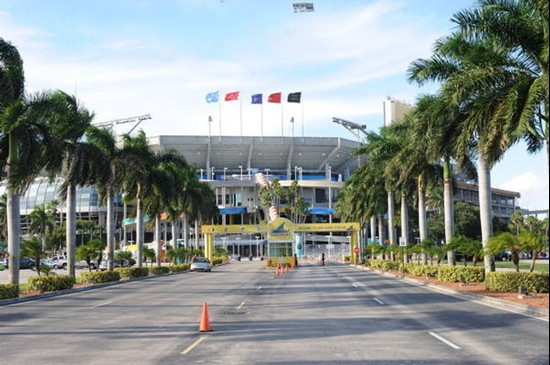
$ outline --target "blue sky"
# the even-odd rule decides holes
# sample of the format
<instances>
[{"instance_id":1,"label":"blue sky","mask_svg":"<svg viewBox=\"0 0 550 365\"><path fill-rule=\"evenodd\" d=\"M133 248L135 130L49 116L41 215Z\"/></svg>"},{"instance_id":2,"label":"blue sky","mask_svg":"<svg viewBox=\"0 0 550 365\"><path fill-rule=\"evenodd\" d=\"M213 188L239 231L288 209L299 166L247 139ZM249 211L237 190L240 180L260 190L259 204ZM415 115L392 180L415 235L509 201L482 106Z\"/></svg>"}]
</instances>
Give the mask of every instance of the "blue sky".
<instances>
[{"instance_id":1,"label":"blue sky","mask_svg":"<svg viewBox=\"0 0 550 365\"><path fill-rule=\"evenodd\" d=\"M219 89L221 95L241 90L243 135L260 135L260 106L250 104L250 95L275 93L302 92L303 104L283 104L284 135L291 135L290 117L296 118L296 135L300 134L303 108L305 133L309 136L338 136L354 139L345 129L331 122L334 116L367 125L369 130L378 130L382 125L382 102L388 95L412 103L421 94L436 91L436 85L420 87L406 82L406 69L412 60L429 57L434 40L449 33L454 25L449 20L452 14L475 3L469 0L379 0L315 0L315 13L294 13L291 0L110 0L82 1L0 0L0 36L17 46L24 60L28 90L61 89L78 95L85 105L96 113L96 120L101 121L149 113L154 118L141 124L147 135L172 134L208 135L208 115L213 117L212 132L219 133L219 105L205 103L205 94ZM493 186L522 192L521 206L531 209L548 208L548 173L545 153L527 155L524 145L518 145L508 152L492 173ZM222 102L222 135L240 135L240 101ZM281 135L281 105L265 103L263 107L264 135ZM131 127L124 125L116 129L122 134Z\"/></svg>"}]
</instances>

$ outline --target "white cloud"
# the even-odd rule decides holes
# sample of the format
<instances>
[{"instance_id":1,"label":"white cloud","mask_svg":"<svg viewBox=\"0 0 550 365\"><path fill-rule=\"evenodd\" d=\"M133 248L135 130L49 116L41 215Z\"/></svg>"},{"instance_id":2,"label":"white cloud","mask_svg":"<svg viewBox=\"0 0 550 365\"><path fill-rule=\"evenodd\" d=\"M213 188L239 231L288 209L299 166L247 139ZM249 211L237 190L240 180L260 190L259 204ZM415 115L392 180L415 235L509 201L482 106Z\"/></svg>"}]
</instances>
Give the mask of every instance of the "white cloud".
<instances>
[{"instance_id":1,"label":"white cloud","mask_svg":"<svg viewBox=\"0 0 550 365\"><path fill-rule=\"evenodd\" d=\"M519 204L522 208L531 209L548 209L549 203L549 184L548 175L544 172L529 170L513 177L513 178L501 184L498 188L519 192L520 192L521 196Z\"/></svg>"}]
</instances>

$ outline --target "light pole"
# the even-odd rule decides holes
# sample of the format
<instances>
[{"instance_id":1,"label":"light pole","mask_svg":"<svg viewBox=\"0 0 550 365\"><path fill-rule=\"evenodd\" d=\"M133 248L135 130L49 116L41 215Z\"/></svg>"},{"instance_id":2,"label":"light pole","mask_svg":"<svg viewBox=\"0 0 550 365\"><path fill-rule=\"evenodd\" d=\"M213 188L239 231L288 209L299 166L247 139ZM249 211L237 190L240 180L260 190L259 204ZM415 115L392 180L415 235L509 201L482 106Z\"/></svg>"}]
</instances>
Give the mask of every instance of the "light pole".
<instances>
[{"instance_id":1,"label":"light pole","mask_svg":"<svg viewBox=\"0 0 550 365\"><path fill-rule=\"evenodd\" d=\"M248 175L248 179L251 180L251 175L252 169L250 168L246 168Z\"/></svg>"},{"instance_id":2,"label":"light pole","mask_svg":"<svg viewBox=\"0 0 550 365\"><path fill-rule=\"evenodd\" d=\"M243 166L238 166L240 170L240 179L242 182L243 178Z\"/></svg>"},{"instance_id":3,"label":"light pole","mask_svg":"<svg viewBox=\"0 0 550 365\"><path fill-rule=\"evenodd\" d=\"M208 118L209 132L209 138L211 138L211 125L213 121L212 117L209 114Z\"/></svg>"},{"instance_id":4,"label":"light pole","mask_svg":"<svg viewBox=\"0 0 550 365\"><path fill-rule=\"evenodd\" d=\"M294 140L294 117L291 117L290 122L292 125L292 137Z\"/></svg>"},{"instance_id":5,"label":"light pole","mask_svg":"<svg viewBox=\"0 0 550 365\"><path fill-rule=\"evenodd\" d=\"M226 178L226 172L228 168L226 167L224 167L223 172L223 179L225 182Z\"/></svg>"}]
</instances>

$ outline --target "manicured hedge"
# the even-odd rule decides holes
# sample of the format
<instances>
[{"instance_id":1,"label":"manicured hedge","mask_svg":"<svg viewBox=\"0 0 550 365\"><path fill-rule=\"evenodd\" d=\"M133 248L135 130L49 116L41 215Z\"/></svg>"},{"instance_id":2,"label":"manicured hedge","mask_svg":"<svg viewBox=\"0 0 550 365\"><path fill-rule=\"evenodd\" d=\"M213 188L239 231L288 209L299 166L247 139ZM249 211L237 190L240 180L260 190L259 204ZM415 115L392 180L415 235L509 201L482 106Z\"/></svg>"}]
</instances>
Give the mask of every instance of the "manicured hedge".
<instances>
[{"instance_id":1,"label":"manicured hedge","mask_svg":"<svg viewBox=\"0 0 550 365\"><path fill-rule=\"evenodd\" d=\"M437 277L439 268L438 266L425 265L405 264L405 271L413 275L419 276L430 277Z\"/></svg>"},{"instance_id":2,"label":"manicured hedge","mask_svg":"<svg viewBox=\"0 0 550 365\"><path fill-rule=\"evenodd\" d=\"M42 292L40 293L46 292L70 289L73 287L75 282L73 277L65 275L50 275L48 276L44 276L30 277L28 280L28 290Z\"/></svg>"},{"instance_id":3,"label":"manicured hedge","mask_svg":"<svg viewBox=\"0 0 550 365\"><path fill-rule=\"evenodd\" d=\"M372 268L380 269L386 271L392 270L396 271L400 269L400 263L398 262L389 261L381 260L369 260L368 263Z\"/></svg>"},{"instance_id":4,"label":"manicured hedge","mask_svg":"<svg viewBox=\"0 0 550 365\"><path fill-rule=\"evenodd\" d=\"M4 299L17 298L19 295L20 290L19 289L19 285L13 284L0 284L0 300Z\"/></svg>"},{"instance_id":5,"label":"manicured hedge","mask_svg":"<svg viewBox=\"0 0 550 365\"><path fill-rule=\"evenodd\" d=\"M147 267L121 267L119 268L115 268L114 271L120 273L121 277L128 278L132 278L145 277L149 275L149 271Z\"/></svg>"},{"instance_id":6,"label":"manicured hedge","mask_svg":"<svg viewBox=\"0 0 550 365\"><path fill-rule=\"evenodd\" d=\"M483 282L485 278L485 272L483 267L473 267L451 266L440 266L437 275L437 279L442 282Z\"/></svg>"},{"instance_id":7,"label":"manicured hedge","mask_svg":"<svg viewBox=\"0 0 550 365\"><path fill-rule=\"evenodd\" d=\"M520 286L525 290L532 293L536 292L541 293L549 293L549 274L540 272L492 272L487 274L485 282L487 290L495 292L518 292Z\"/></svg>"},{"instance_id":8,"label":"manicured hedge","mask_svg":"<svg viewBox=\"0 0 550 365\"><path fill-rule=\"evenodd\" d=\"M179 272L188 271L190 268L190 264L188 263L183 263L185 264L170 265L169 268L170 272Z\"/></svg>"},{"instance_id":9,"label":"manicured hedge","mask_svg":"<svg viewBox=\"0 0 550 365\"><path fill-rule=\"evenodd\" d=\"M95 284L111 282L120 280L121 276L119 272L111 271L105 271L101 272L91 272L81 273L80 278L82 283L88 283Z\"/></svg>"},{"instance_id":10,"label":"manicured hedge","mask_svg":"<svg viewBox=\"0 0 550 365\"><path fill-rule=\"evenodd\" d=\"M167 274L170 272L170 268L167 266L155 266L157 267L153 267L149 268L149 273L153 275L156 275Z\"/></svg>"}]
</instances>

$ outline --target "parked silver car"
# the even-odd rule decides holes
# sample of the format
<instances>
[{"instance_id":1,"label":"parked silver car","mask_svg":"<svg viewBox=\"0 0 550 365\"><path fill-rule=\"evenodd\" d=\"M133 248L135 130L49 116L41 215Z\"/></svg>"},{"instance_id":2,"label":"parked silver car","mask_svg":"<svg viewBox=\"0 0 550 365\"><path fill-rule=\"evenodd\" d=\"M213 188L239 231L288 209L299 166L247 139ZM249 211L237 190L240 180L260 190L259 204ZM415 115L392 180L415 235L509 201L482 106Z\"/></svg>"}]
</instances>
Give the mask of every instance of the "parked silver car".
<instances>
[{"instance_id":1,"label":"parked silver car","mask_svg":"<svg viewBox=\"0 0 550 365\"><path fill-rule=\"evenodd\" d=\"M210 261L206 258L202 257L196 257L198 258L194 258L191 264L190 269L192 271L203 271L210 272L212 268Z\"/></svg>"}]
</instances>

